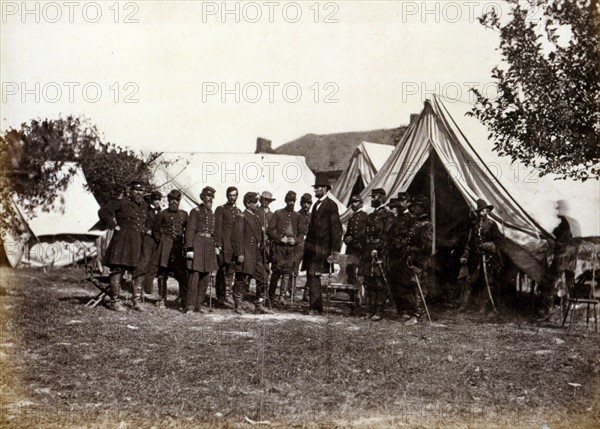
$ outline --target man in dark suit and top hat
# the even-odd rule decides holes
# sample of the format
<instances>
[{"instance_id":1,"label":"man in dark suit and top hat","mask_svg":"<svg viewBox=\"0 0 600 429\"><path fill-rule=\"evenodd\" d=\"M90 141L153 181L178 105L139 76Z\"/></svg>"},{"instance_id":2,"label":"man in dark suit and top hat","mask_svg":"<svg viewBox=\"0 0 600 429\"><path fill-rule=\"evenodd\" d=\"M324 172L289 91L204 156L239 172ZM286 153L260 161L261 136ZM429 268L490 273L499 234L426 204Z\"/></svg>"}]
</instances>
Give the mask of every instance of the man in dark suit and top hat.
<instances>
[{"instance_id":1,"label":"man in dark suit and top hat","mask_svg":"<svg viewBox=\"0 0 600 429\"><path fill-rule=\"evenodd\" d=\"M499 246L502 236L497 225L493 220L489 218L489 213L495 208L488 204L482 199L476 200L476 208L474 211L477 217L469 232L467 243L460 261L468 270L467 283L459 310L464 311L470 303L472 294L477 284L481 284L480 293L482 305L480 311L485 312L487 305L490 304L488 295L485 289L485 272L483 266L483 261L485 258L487 271L487 280L492 288L493 282L495 277L501 268L502 263L500 253Z\"/></svg>"},{"instance_id":2,"label":"man in dark suit and top hat","mask_svg":"<svg viewBox=\"0 0 600 429\"><path fill-rule=\"evenodd\" d=\"M221 252L218 258L219 265L219 269L216 276L216 286L217 304L220 306L225 306L228 292L232 287L234 271L232 266L233 262L233 251L231 243L231 237L234 219L241 214L241 210L235 205L238 197L238 189L235 187L228 187L226 191L227 203L220 206L215 210L216 226L216 242Z\"/></svg>"},{"instance_id":3,"label":"man in dark suit and top hat","mask_svg":"<svg viewBox=\"0 0 600 429\"><path fill-rule=\"evenodd\" d=\"M243 202L246 210L234 220L232 235L232 243L234 258L235 279L233 288L234 310L237 314L243 314L242 303L243 293L249 286L250 280L254 278L256 285L256 295L255 308L258 313L265 314L273 313L265 306L267 294L267 284L268 274L266 266L267 262L263 250L265 243L265 235L262 230L263 226L257 213L258 207L258 194L254 192L249 192L244 195Z\"/></svg>"},{"instance_id":4,"label":"man in dark suit and top hat","mask_svg":"<svg viewBox=\"0 0 600 429\"><path fill-rule=\"evenodd\" d=\"M358 274L363 276L370 308L365 318L377 321L382 319L385 308L386 301L389 294L384 277L386 270L384 264L385 258L384 256L387 233L392 221L392 215L388 208L383 205L385 201L386 191L382 188L376 188L371 191L371 205L375 210L367 216L365 243L362 250Z\"/></svg>"},{"instance_id":5,"label":"man in dark suit and top hat","mask_svg":"<svg viewBox=\"0 0 600 429\"><path fill-rule=\"evenodd\" d=\"M179 297L182 304L182 309L185 309L185 302L187 291L187 281L184 239L184 235L188 217L188 213L179 209L179 206L182 195L180 191L173 190L167 195L168 207L156 216L152 230L154 238L158 243L156 254L156 265L158 268L158 285L159 299L158 303L159 308L165 308L167 299L167 278L171 272L179 284Z\"/></svg>"},{"instance_id":6,"label":"man in dark suit and top hat","mask_svg":"<svg viewBox=\"0 0 600 429\"><path fill-rule=\"evenodd\" d=\"M143 245L148 212L143 196L145 188L143 182L135 181L130 184L128 196L120 199L114 200L101 207L98 213L99 217L114 233L106 252L103 264L111 268L110 279L110 288L111 308L116 311L126 311L119 299L121 282L125 272L129 271L133 278L133 310L142 311L141 296L144 277L144 262Z\"/></svg>"},{"instance_id":7,"label":"man in dark suit and top hat","mask_svg":"<svg viewBox=\"0 0 600 429\"><path fill-rule=\"evenodd\" d=\"M285 305L286 296L290 291L290 287L294 268L295 254L295 248L297 244L298 230L298 214L294 211L294 207L296 200L296 193L292 191L288 191L285 197L286 207L275 212L269 224L267 231L267 235L272 243L272 254L271 261L272 273L269 288L269 301L273 303L278 282L281 277L280 296L279 305Z\"/></svg>"},{"instance_id":8,"label":"man in dark suit and top hat","mask_svg":"<svg viewBox=\"0 0 600 429\"><path fill-rule=\"evenodd\" d=\"M185 235L185 241L188 277L186 304L187 313L191 315L195 311L205 314L204 303L212 272L218 268L217 257L219 251L215 239L215 219L212 209L212 204L216 190L208 186L202 190L200 197L202 202L199 206L191 210L188 219Z\"/></svg>"},{"instance_id":9,"label":"man in dark suit and top hat","mask_svg":"<svg viewBox=\"0 0 600 429\"><path fill-rule=\"evenodd\" d=\"M360 195L353 195L350 200L350 206L353 212L348 222L347 228L343 240L346 245L346 255L350 255L355 257L357 262L360 258L366 237L366 224L368 215L362 209L363 201ZM358 263L351 263L346 266L346 271L348 283L355 285L359 284L357 275Z\"/></svg>"},{"instance_id":10,"label":"man in dark suit and top hat","mask_svg":"<svg viewBox=\"0 0 600 429\"><path fill-rule=\"evenodd\" d=\"M328 193L331 188L326 175L317 173L314 189L316 199L311 211L311 217L305 243L302 270L307 272L307 287L309 291L309 315L315 315L321 313L323 309L321 286L320 278L323 273L328 273L330 268L327 258L333 254L337 255L341 249L343 228L339 216L338 208L335 202L328 197Z\"/></svg>"}]
</instances>

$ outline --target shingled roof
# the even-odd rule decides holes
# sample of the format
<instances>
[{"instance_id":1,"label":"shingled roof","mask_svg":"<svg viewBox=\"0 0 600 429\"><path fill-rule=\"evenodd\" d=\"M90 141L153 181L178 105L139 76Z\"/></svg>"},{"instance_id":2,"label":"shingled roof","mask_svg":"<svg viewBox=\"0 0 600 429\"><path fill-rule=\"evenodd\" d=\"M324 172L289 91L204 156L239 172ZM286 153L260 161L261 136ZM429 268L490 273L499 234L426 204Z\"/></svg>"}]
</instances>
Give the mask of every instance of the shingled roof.
<instances>
[{"instance_id":1,"label":"shingled roof","mask_svg":"<svg viewBox=\"0 0 600 429\"><path fill-rule=\"evenodd\" d=\"M355 150L362 141L391 145L395 145L402 137L407 127L402 126L394 129L382 129L369 131L349 132L319 135L320 134L308 134L290 142L284 144L274 149L277 154L297 155L304 156L308 167L314 172L341 173L347 166Z\"/></svg>"}]
</instances>

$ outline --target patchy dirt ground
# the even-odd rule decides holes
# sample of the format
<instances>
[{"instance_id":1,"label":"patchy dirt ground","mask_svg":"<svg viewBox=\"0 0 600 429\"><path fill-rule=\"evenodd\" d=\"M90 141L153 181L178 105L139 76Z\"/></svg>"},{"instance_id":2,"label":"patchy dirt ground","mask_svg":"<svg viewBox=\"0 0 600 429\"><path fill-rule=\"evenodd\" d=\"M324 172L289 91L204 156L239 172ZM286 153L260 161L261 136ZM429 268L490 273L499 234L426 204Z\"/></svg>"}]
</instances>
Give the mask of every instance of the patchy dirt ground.
<instances>
[{"instance_id":1,"label":"patchy dirt ground","mask_svg":"<svg viewBox=\"0 0 600 429\"><path fill-rule=\"evenodd\" d=\"M114 313L102 307L90 309L83 305L95 292L92 286L83 282L81 270L34 271L1 269L0 276L1 339L0 343L1 427L169 428L225 427L340 427L391 428L395 427L506 428L598 428L600 419L600 335L586 328L585 319L568 330L552 324L541 325L515 316L494 320L456 315L452 310L433 308L434 323L406 326L393 319L375 323L337 314L315 317L304 316L299 310L268 316L235 316L231 311L219 310L207 315L184 316L173 309L159 310L148 306L146 313Z\"/></svg>"}]
</instances>

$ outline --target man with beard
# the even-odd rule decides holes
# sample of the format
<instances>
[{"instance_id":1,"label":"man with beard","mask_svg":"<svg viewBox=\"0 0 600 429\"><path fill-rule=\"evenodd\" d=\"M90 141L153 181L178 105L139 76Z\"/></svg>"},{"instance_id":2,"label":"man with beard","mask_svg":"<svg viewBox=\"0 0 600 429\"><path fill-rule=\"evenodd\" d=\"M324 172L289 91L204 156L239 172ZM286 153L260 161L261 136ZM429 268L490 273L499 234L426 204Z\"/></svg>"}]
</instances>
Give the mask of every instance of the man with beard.
<instances>
[{"instance_id":1,"label":"man with beard","mask_svg":"<svg viewBox=\"0 0 600 429\"><path fill-rule=\"evenodd\" d=\"M216 277L216 287L217 303L220 307L224 307L226 302L228 293L231 289L232 285L234 272L232 266L233 262L233 251L231 243L231 236L234 219L241 214L241 210L235 205L238 197L238 189L235 187L228 187L226 191L227 203L218 207L215 212L216 224L216 241L221 253L218 258L219 266Z\"/></svg>"},{"instance_id":2,"label":"man with beard","mask_svg":"<svg viewBox=\"0 0 600 429\"><path fill-rule=\"evenodd\" d=\"M267 230L267 234L272 243L272 274L269 287L269 301L273 303L278 282L281 277L279 305L286 305L286 294L289 294L290 290L291 279L294 267L295 246L297 245L298 227L298 214L294 211L294 207L296 200L296 193L290 190L285 197L286 207L275 212L270 222Z\"/></svg>"},{"instance_id":3,"label":"man with beard","mask_svg":"<svg viewBox=\"0 0 600 429\"><path fill-rule=\"evenodd\" d=\"M357 262L360 259L365 240L366 228L366 224L368 215L362 210L363 201L359 194L351 197L350 202L353 213L348 221L347 229L342 241L346 244L346 255L354 256ZM357 275L358 263L351 263L346 266L346 271L348 283L355 285L359 284Z\"/></svg>"},{"instance_id":4,"label":"man with beard","mask_svg":"<svg viewBox=\"0 0 600 429\"><path fill-rule=\"evenodd\" d=\"M111 308L115 311L121 312L125 310L119 299L121 281L126 270L132 274L133 282L133 309L137 311L144 311L140 301L144 279L144 265L143 243L146 230L147 209L143 197L144 186L141 182L135 181L130 184L128 197L123 198L112 201L101 207L98 213L99 217L114 233L106 252L103 264L110 268L111 272L109 277L110 281Z\"/></svg>"},{"instance_id":5,"label":"man with beard","mask_svg":"<svg viewBox=\"0 0 600 429\"><path fill-rule=\"evenodd\" d=\"M232 234L232 244L235 261L234 267L235 273L235 280L233 288L234 310L237 314L244 314L242 307L242 294L249 287L250 279L254 279L256 283L256 295L255 308L257 313L264 314L272 314L270 310L265 307L267 282L268 276L265 255L263 248L265 244L265 236L262 224L257 213L258 209L258 194L254 192L249 192L244 195L243 202L246 210L234 220Z\"/></svg>"},{"instance_id":6,"label":"man with beard","mask_svg":"<svg viewBox=\"0 0 600 429\"><path fill-rule=\"evenodd\" d=\"M307 272L307 287L309 291L309 315L316 315L322 313L323 307L321 284L321 275L329 271L329 264L327 260L330 255L337 256L341 248L343 231L336 203L327 196L331 187L325 174L318 174L313 188L317 199L312 208L310 222L305 242L302 270Z\"/></svg>"},{"instance_id":7,"label":"man with beard","mask_svg":"<svg viewBox=\"0 0 600 429\"><path fill-rule=\"evenodd\" d=\"M295 296L296 279L298 278L300 265L303 257L305 239L307 234L310 221L310 208L312 205L312 196L306 192L301 198L300 203L301 209L297 212L298 216L298 243L295 248L294 273L292 283L292 296ZM308 289L304 288L303 300L308 302Z\"/></svg>"},{"instance_id":8,"label":"man with beard","mask_svg":"<svg viewBox=\"0 0 600 429\"><path fill-rule=\"evenodd\" d=\"M215 242L215 219L212 209L212 204L216 190L208 186L202 190L200 196L202 203L197 207L191 210L188 219L185 235L185 241L188 277L186 304L187 314L191 314L195 311L205 314L204 303L212 272L218 269L217 256L220 252Z\"/></svg>"},{"instance_id":9,"label":"man with beard","mask_svg":"<svg viewBox=\"0 0 600 429\"><path fill-rule=\"evenodd\" d=\"M405 323L410 325L418 322L424 311L424 305L421 293L426 297L428 288L433 278L431 259L433 230L428 211L429 203L427 198L422 195L416 195L412 200L410 208L411 212L414 217L414 221L408 231L406 239L407 244L406 249L406 264L404 268L405 273L403 277L409 279L409 285L413 306L413 316ZM419 291L419 284L421 288Z\"/></svg>"},{"instance_id":10,"label":"man with beard","mask_svg":"<svg viewBox=\"0 0 600 429\"><path fill-rule=\"evenodd\" d=\"M365 318L374 321L380 321L383 317L386 302L388 295L388 291L384 277L385 271L383 264L386 235L392 220L392 215L384 205L386 192L383 188L377 188L372 190L371 195L371 205L375 210L367 216L365 244L362 251L359 267L359 275L363 276L370 308Z\"/></svg>"},{"instance_id":11,"label":"man with beard","mask_svg":"<svg viewBox=\"0 0 600 429\"><path fill-rule=\"evenodd\" d=\"M158 269L158 284L159 300L157 304L159 308L165 308L167 300L167 278L171 272L179 284L179 297L182 304L182 309L185 309L185 301L187 292L186 263L184 255L184 233L188 217L187 211L179 210L179 206L182 195L180 191L176 190L172 190L167 196L168 204L168 208L159 213L156 218L153 227L153 235L158 244L156 262Z\"/></svg>"},{"instance_id":12,"label":"man with beard","mask_svg":"<svg viewBox=\"0 0 600 429\"><path fill-rule=\"evenodd\" d=\"M408 243L408 233L415 221L415 217L410 211L411 199L409 194L405 192L400 192L394 202L390 202L390 206L392 210L397 212L391 224L388 235L387 250L389 266L389 279L396 308L400 315L409 318L408 311L408 306L405 297L411 296L411 292L409 287L410 277L406 275L411 273L407 272L407 255L406 250Z\"/></svg>"},{"instance_id":13,"label":"man with beard","mask_svg":"<svg viewBox=\"0 0 600 429\"><path fill-rule=\"evenodd\" d=\"M490 292L493 292L492 286L494 279L501 267L501 259L499 251L499 246L502 236L496 223L488 217L490 212L493 210L493 206L488 204L482 199L477 199L475 212L477 219L471 228L466 246L460 261L464 265L466 264L469 273L466 279L467 284L465 289L465 293L462 299L460 310L466 309L470 302L473 290L477 285L481 285L479 288L482 301L480 312L484 313L488 304L490 304L486 281L490 286ZM483 264L486 264L485 269Z\"/></svg>"}]
</instances>

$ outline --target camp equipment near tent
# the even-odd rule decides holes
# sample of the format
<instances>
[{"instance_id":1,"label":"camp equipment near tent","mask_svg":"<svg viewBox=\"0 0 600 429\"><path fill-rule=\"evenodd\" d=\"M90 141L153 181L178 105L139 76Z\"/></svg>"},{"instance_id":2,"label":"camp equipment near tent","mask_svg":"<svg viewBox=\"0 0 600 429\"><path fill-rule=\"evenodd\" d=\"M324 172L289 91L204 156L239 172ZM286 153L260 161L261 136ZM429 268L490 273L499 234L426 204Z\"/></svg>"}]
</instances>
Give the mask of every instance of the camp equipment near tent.
<instances>
[{"instance_id":1,"label":"camp equipment near tent","mask_svg":"<svg viewBox=\"0 0 600 429\"><path fill-rule=\"evenodd\" d=\"M226 202L226 189L231 186L238 187L239 194L237 206L243 209L242 198L245 193L251 191L260 193L270 191L275 199L269 206L274 211L285 206L285 194L292 189L298 196L307 193L312 195L315 176L306 164L304 157L272 154L226 153L199 153L164 152L157 161L157 166L152 180L154 185L165 195L173 189L179 190L182 194L180 209L189 211L201 202L199 195L205 186L212 186L216 191L212 210ZM334 198L332 198L338 205L341 214L346 208ZM294 209L299 210L299 199Z\"/></svg>"},{"instance_id":2,"label":"camp equipment near tent","mask_svg":"<svg viewBox=\"0 0 600 429\"><path fill-rule=\"evenodd\" d=\"M420 193L430 197L432 222L434 226L434 253L436 248L456 246L469 214L476 206L476 200L481 198L495 207L489 216L496 221L505 237L501 245L503 251L517 267L538 283L543 279L546 264L546 258L553 246L553 236L549 233L559 222L555 209L557 200L566 200L570 206L572 215L580 221L582 235L600 235L600 223L598 216L600 185L596 179L582 183L569 180L558 180L550 175L539 178L532 169L495 154L486 128L475 118L466 115L472 108L471 104L458 101L444 101L437 95L426 101L418 120L413 122L382 168L361 193L366 207L370 204L371 189L384 188L390 196L407 191L412 195ZM341 219L347 220L351 212L346 211Z\"/></svg>"},{"instance_id":3,"label":"camp equipment near tent","mask_svg":"<svg viewBox=\"0 0 600 429\"><path fill-rule=\"evenodd\" d=\"M93 257L96 253L95 239L102 233L91 229L99 222L97 213L99 206L95 198L86 188L86 180L81 167L73 163L65 163L61 170L63 174L68 175L70 170L74 170L66 186L57 196L51 208L46 212L39 207L28 213L16 199L12 203L21 217L24 232L18 236L4 230L2 241L4 251L9 262L12 267L28 266L33 267L59 267L69 265L79 261L86 257Z\"/></svg>"},{"instance_id":4,"label":"camp equipment near tent","mask_svg":"<svg viewBox=\"0 0 600 429\"><path fill-rule=\"evenodd\" d=\"M349 205L350 197L355 194L359 194L372 179L383 165L394 149L394 146L367 142L362 142L356 149L352 157L348 166L337 180L332 187L331 193L341 202L346 205Z\"/></svg>"}]
</instances>

